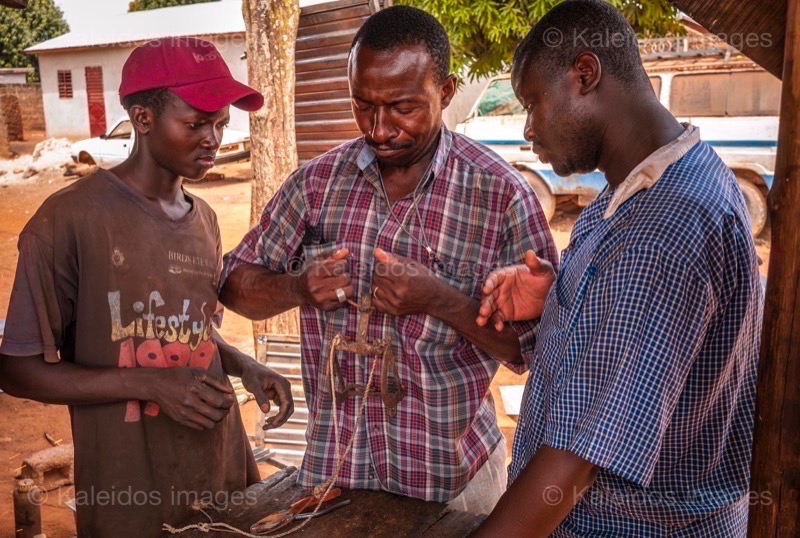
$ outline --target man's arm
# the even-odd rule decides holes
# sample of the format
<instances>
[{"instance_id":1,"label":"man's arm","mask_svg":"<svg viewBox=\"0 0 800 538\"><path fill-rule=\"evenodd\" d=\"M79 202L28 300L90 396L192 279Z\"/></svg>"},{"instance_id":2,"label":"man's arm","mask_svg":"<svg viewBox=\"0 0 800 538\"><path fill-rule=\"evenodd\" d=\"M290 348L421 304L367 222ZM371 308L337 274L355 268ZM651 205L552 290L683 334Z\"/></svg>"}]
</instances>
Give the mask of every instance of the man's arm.
<instances>
[{"instance_id":1,"label":"man's arm","mask_svg":"<svg viewBox=\"0 0 800 538\"><path fill-rule=\"evenodd\" d=\"M242 383L246 390L253 394L263 413L268 413L271 407L270 400L279 406L279 410L277 414L267 419L263 429L270 429L279 427L284 424L293 413L294 407L290 384L285 378L269 368L259 363L233 346L229 345L215 330L212 337L218 345L223 370L229 375L241 378Z\"/></svg>"},{"instance_id":2,"label":"man's arm","mask_svg":"<svg viewBox=\"0 0 800 538\"><path fill-rule=\"evenodd\" d=\"M292 275L275 273L261 266L253 264L242 264L229 274L220 291L219 300L227 308L249 319L257 320L269 318L301 305L302 299L297 290L297 277Z\"/></svg>"},{"instance_id":3,"label":"man's arm","mask_svg":"<svg viewBox=\"0 0 800 538\"><path fill-rule=\"evenodd\" d=\"M505 362L517 364L523 363L518 334L510 326L504 325L500 331L489 326L479 326L475 321L479 313L480 304L477 300L463 294L443 281L437 279L439 283L437 291L431 295L431 300L427 309L426 313L442 321L454 329L462 336L477 347L496 359Z\"/></svg>"},{"instance_id":4,"label":"man's arm","mask_svg":"<svg viewBox=\"0 0 800 538\"><path fill-rule=\"evenodd\" d=\"M134 400L155 401L172 420L194 429L210 429L225 416L236 398L229 387L210 377L203 370L188 368L89 368L62 361L54 364L46 363L42 356L13 357L0 354L0 388L12 396L40 401L47 403L69 405L89 405Z\"/></svg>"},{"instance_id":5,"label":"man's arm","mask_svg":"<svg viewBox=\"0 0 800 538\"><path fill-rule=\"evenodd\" d=\"M599 469L591 463L569 452L556 449L543 445L533 456L523 471L504 494L489 517L472 536L477 537L492 537L496 536L511 537L519 536L532 537L547 537L557 528L575 506L582 495L593 483Z\"/></svg>"},{"instance_id":6,"label":"man's arm","mask_svg":"<svg viewBox=\"0 0 800 538\"><path fill-rule=\"evenodd\" d=\"M235 312L248 318L256 320L269 318L299 306L310 305L325 311L334 310L343 306L336 294L337 287L343 289L347 298L352 297L353 293L347 258L350 252L346 249L342 249L332 254L320 256L307 262L300 274L275 273L264 267L253 264L241 264L228 275L220 292L219 298L223 305Z\"/></svg>"},{"instance_id":7,"label":"man's arm","mask_svg":"<svg viewBox=\"0 0 800 538\"><path fill-rule=\"evenodd\" d=\"M496 359L506 362L519 363L523 361L517 333L510 327L506 326L500 332L488 326L479 326L475 322L479 312L480 304L477 300L465 295L439 278L426 267L412 260L387 253L381 249L375 249L376 264L373 279L374 304L378 310L396 316L423 313L439 319L451 327L473 344Z\"/></svg>"}]
</instances>

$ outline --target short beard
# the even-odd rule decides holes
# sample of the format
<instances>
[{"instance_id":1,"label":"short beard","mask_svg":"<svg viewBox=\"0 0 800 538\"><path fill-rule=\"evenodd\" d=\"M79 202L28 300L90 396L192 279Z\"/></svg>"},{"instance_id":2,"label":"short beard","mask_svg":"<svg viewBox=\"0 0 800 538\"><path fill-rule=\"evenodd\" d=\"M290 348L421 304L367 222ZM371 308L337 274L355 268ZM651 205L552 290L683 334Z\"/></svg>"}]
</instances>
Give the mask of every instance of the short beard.
<instances>
[{"instance_id":1,"label":"short beard","mask_svg":"<svg viewBox=\"0 0 800 538\"><path fill-rule=\"evenodd\" d=\"M570 126L566 137L564 147L571 148L569 152L565 154L562 168L568 173L565 175L580 174L586 174L594 171L597 167L599 160L599 147L602 134L593 127L590 116L586 111L585 107L577 107L572 114L574 121Z\"/></svg>"}]
</instances>

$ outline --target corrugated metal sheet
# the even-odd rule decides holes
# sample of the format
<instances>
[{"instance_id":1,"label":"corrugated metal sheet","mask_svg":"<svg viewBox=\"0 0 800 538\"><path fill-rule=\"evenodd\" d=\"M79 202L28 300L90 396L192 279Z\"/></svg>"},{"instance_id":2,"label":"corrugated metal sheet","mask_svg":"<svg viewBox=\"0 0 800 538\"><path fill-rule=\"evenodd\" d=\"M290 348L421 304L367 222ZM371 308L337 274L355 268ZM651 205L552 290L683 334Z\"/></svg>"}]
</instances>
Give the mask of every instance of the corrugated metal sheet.
<instances>
[{"instance_id":1,"label":"corrugated metal sheet","mask_svg":"<svg viewBox=\"0 0 800 538\"><path fill-rule=\"evenodd\" d=\"M27 6L27 0L0 0L0 5L6 6L8 7L21 9Z\"/></svg>"},{"instance_id":2,"label":"corrugated metal sheet","mask_svg":"<svg viewBox=\"0 0 800 538\"><path fill-rule=\"evenodd\" d=\"M788 0L760 0L754 1L732 0L668 0L672 4L709 30L718 35L777 77L782 78L786 19Z\"/></svg>"},{"instance_id":3,"label":"corrugated metal sheet","mask_svg":"<svg viewBox=\"0 0 800 538\"><path fill-rule=\"evenodd\" d=\"M128 47L154 39L189 36L211 37L223 35L245 35L245 25L242 15L241 0L226 0L222 1L168 7L143 11L121 13L99 19L91 28L75 30L27 48L26 52L33 53L114 45ZM321 3L321 0L299 0L301 9L305 10Z\"/></svg>"},{"instance_id":4,"label":"corrugated metal sheet","mask_svg":"<svg viewBox=\"0 0 800 538\"><path fill-rule=\"evenodd\" d=\"M279 429L263 431L264 415L259 409L256 413L256 421L254 430L256 434L255 447L264 460L282 465L300 465L306 448L305 434L308 421L308 411L302 385L300 343L298 336L259 335L256 353L257 360L283 376L291 383L294 402L294 415Z\"/></svg>"},{"instance_id":5,"label":"corrugated metal sheet","mask_svg":"<svg viewBox=\"0 0 800 538\"><path fill-rule=\"evenodd\" d=\"M296 47L296 92L295 103L298 157L301 164L349 140L360 136L351 111L347 75L347 61L350 44L358 29L382 2L371 0L340 0L340 1L303 8L301 12Z\"/></svg>"},{"instance_id":6,"label":"corrugated metal sheet","mask_svg":"<svg viewBox=\"0 0 800 538\"><path fill-rule=\"evenodd\" d=\"M334 2L302 8L300 18L296 46L296 90L295 103L298 156L301 164L347 141L360 136L351 112L347 74L347 62L350 45L357 31L370 15L385 3L377 0L339 0ZM258 434L255 440L257 454L268 461L285 465L300 465L306 446L305 434L308 420L308 412L302 385L299 336L261 335L258 340L257 359L285 377L291 382L295 406L295 413L283 427ZM260 433L264 418L260 410L257 414L255 431ZM390 0L384 2L390 6Z\"/></svg>"},{"instance_id":7,"label":"corrugated metal sheet","mask_svg":"<svg viewBox=\"0 0 800 538\"><path fill-rule=\"evenodd\" d=\"M107 17L90 29L73 31L35 45L26 49L27 53L37 53L67 49L80 49L92 47L117 46L130 47L150 40L168 37L201 36L212 36L224 34L244 34L245 28L241 10L241 2L224 1L162 8L151 10L132 12Z\"/></svg>"}]
</instances>

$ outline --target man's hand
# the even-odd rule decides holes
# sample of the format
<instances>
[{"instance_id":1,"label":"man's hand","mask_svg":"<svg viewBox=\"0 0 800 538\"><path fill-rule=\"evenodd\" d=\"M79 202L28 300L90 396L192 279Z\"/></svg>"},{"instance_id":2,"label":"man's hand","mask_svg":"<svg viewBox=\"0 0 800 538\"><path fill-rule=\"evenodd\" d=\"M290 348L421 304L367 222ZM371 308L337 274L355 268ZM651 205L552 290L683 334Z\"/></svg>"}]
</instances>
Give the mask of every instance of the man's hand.
<instances>
[{"instance_id":1,"label":"man's hand","mask_svg":"<svg viewBox=\"0 0 800 538\"><path fill-rule=\"evenodd\" d=\"M532 250L525 253L524 265L518 265L502 268L492 272L484 283L479 314L476 321L480 327L491 321L497 331L501 331L506 321L537 319L541 316L548 293L555 279L554 267L546 260L538 258Z\"/></svg>"},{"instance_id":2,"label":"man's hand","mask_svg":"<svg viewBox=\"0 0 800 538\"><path fill-rule=\"evenodd\" d=\"M266 414L271 410L270 400L279 406L278 414L268 418L262 429L266 430L281 427L293 413L294 406L290 383L285 378L264 365L251 361L242 374L241 378L243 386L254 395L261 410Z\"/></svg>"},{"instance_id":3,"label":"man's hand","mask_svg":"<svg viewBox=\"0 0 800 538\"><path fill-rule=\"evenodd\" d=\"M349 250L341 249L331 254L323 254L307 261L298 280L298 291L308 305L324 311L332 311L342 307L346 302L338 297L337 289L343 290L346 300L353 296L353 289L349 272Z\"/></svg>"},{"instance_id":4,"label":"man's hand","mask_svg":"<svg viewBox=\"0 0 800 538\"><path fill-rule=\"evenodd\" d=\"M436 289L441 283L437 276L422 264L404 257L390 254L379 248L375 248L374 254L376 262L374 270L372 290L373 294L373 303L377 310L392 315L397 316L426 313L431 304L431 298L435 297Z\"/></svg>"},{"instance_id":5,"label":"man's hand","mask_svg":"<svg viewBox=\"0 0 800 538\"><path fill-rule=\"evenodd\" d=\"M182 368L153 369L153 382L152 389L154 393L152 398L169 417L179 423L195 430L211 429L227 415L231 407L236 401L233 389L222 382L213 378L202 368Z\"/></svg>"}]
</instances>

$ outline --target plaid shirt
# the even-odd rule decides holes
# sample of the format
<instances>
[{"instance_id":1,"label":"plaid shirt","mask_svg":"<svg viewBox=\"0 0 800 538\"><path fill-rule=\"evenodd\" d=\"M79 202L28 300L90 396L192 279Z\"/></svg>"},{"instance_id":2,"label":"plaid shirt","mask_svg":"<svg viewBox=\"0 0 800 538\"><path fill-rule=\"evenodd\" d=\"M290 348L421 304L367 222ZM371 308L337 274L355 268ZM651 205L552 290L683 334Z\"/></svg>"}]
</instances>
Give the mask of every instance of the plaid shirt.
<instances>
[{"instance_id":1,"label":"plaid shirt","mask_svg":"<svg viewBox=\"0 0 800 538\"><path fill-rule=\"evenodd\" d=\"M748 214L734 176L707 144L695 141L657 177L642 175L650 187L629 194L626 201L607 189L578 217L567 249L562 254L562 268L546 302L514 443L510 480L515 480L541 445L568 451L602 468L593 485L553 535L559 537L586 536L694 537L745 536L752 434L763 300ZM686 136L700 136L689 129Z\"/></svg>"},{"instance_id":2,"label":"plaid shirt","mask_svg":"<svg viewBox=\"0 0 800 538\"><path fill-rule=\"evenodd\" d=\"M265 208L260 222L226 258L223 279L242 263L257 263L277 273L287 272L299 262L336 248L349 248L355 300L371 291L373 251L376 247L423 263L460 292L479 299L484 277L495 267L521 262L525 250L532 249L555 264L558 256L545 218L531 188L517 172L490 150L443 127L429 176L421 181L416 195L421 224L412 205L412 193L394 202L394 214L417 239L424 235L441 263L435 266L422 246L403 231L388 210L374 153L359 137L309 162L292 174ZM391 335L400 379L407 393L393 418L388 417L379 396L369 396L361 424L354 424L360 397L354 396L338 404L337 410L343 446L359 427L351 454L336 483L343 488L380 489L428 500L447 501L459 494L501 439L489 386L499 364L438 319L423 314L395 317L375 312L369 322L368 341L373 342ZM309 410L308 446L299 475L299 483L306 486L318 484L332 475L335 463L332 406L324 365L333 336L339 333L355 340L358 323L358 309L349 305L327 314L311 307L301 307L301 340L303 383ZM342 352L338 356L346 382L365 384L370 358ZM515 323L522 348L534 345L535 323ZM324 244L303 246L301 241L310 225Z\"/></svg>"}]
</instances>

